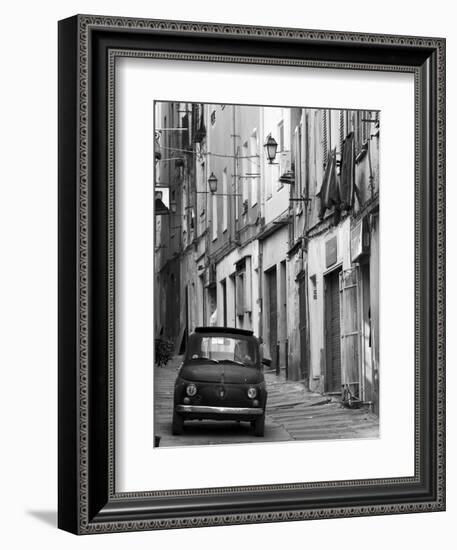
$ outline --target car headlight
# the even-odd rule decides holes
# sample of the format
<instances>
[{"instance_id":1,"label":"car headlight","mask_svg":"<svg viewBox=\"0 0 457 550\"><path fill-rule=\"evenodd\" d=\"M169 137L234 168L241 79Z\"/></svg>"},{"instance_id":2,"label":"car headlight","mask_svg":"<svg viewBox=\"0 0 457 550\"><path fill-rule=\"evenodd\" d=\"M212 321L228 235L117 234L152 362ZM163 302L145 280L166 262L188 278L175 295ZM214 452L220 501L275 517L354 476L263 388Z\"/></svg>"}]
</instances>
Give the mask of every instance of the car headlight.
<instances>
[{"instance_id":1,"label":"car headlight","mask_svg":"<svg viewBox=\"0 0 457 550\"><path fill-rule=\"evenodd\" d=\"M187 395L191 397L195 396L197 392L197 388L195 384L189 384L188 386L187 384L186 391Z\"/></svg>"},{"instance_id":2,"label":"car headlight","mask_svg":"<svg viewBox=\"0 0 457 550\"><path fill-rule=\"evenodd\" d=\"M250 387L247 392L247 394L250 399L254 399L257 395L257 389L254 387Z\"/></svg>"}]
</instances>

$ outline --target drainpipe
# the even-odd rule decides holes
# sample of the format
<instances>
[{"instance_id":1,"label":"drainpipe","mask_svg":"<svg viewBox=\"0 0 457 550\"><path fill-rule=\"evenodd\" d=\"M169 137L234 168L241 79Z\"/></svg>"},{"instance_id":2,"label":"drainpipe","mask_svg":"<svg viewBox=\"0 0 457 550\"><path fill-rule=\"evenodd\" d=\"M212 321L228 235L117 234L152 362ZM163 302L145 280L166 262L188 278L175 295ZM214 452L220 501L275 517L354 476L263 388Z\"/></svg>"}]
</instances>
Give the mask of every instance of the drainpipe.
<instances>
[{"instance_id":1,"label":"drainpipe","mask_svg":"<svg viewBox=\"0 0 457 550\"><path fill-rule=\"evenodd\" d=\"M313 201L310 200L305 202L304 207L305 218L302 239L302 269L304 273L305 281L305 297L306 309L305 313L306 333L306 369L308 377L307 386L310 390L311 372L311 361L310 338L310 315L309 298L308 277L309 273L308 254L308 248L309 239L307 234L309 227L309 220L313 210ZM308 135L309 127L307 120L307 114L305 109L305 126L306 138L305 136L307 163L309 163L310 140ZM305 182L307 199L309 197L309 183L310 175L309 164L306 173L307 181Z\"/></svg>"},{"instance_id":2,"label":"drainpipe","mask_svg":"<svg viewBox=\"0 0 457 550\"><path fill-rule=\"evenodd\" d=\"M237 217L237 204L238 196L237 198L238 187L237 183L238 183L237 149L237 145L236 141L237 137L236 132L236 107L234 104L232 107L232 131L233 159L233 168L232 187L233 197L231 205L233 209L233 216L234 222L232 232L232 240L237 242L238 228L239 221Z\"/></svg>"},{"instance_id":3,"label":"drainpipe","mask_svg":"<svg viewBox=\"0 0 457 550\"><path fill-rule=\"evenodd\" d=\"M263 241L258 239L259 255L258 262L259 284L259 307L260 311L259 320L259 338L260 336L264 342L263 327L263 307L264 303L263 296Z\"/></svg>"},{"instance_id":4,"label":"drainpipe","mask_svg":"<svg viewBox=\"0 0 457 550\"><path fill-rule=\"evenodd\" d=\"M373 182L374 178L373 173L372 163L371 156L371 136L367 141L367 152L369 167L369 178L370 198L372 199L374 195Z\"/></svg>"},{"instance_id":5,"label":"drainpipe","mask_svg":"<svg viewBox=\"0 0 457 550\"><path fill-rule=\"evenodd\" d=\"M264 342L263 325L264 306L263 293L263 240L258 240L258 252L259 256L258 260L259 288L260 313L259 318L259 335ZM260 214L263 218L265 214L265 182L264 159L264 147L260 147L259 157L260 165ZM261 112L259 123L259 133L261 137L261 141L263 144L264 128L264 108L260 106Z\"/></svg>"}]
</instances>

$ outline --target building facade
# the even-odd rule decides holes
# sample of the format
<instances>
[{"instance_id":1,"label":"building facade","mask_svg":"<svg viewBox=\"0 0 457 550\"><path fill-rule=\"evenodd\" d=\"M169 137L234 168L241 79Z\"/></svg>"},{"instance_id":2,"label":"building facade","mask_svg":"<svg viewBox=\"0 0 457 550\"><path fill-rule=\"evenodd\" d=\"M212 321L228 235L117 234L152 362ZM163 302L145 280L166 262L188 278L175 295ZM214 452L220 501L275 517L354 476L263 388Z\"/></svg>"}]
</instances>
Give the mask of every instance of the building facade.
<instances>
[{"instance_id":1,"label":"building facade","mask_svg":"<svg viewBox=\"0 0 457 550\"><path fill-rule=\"evenodd\" d=\"M198 325L228 326L249 329L263 341L264 356L290 379L301 380L313 391L340 394L349 404L368 403L377 411L379 395L379 112L162 102L156 104L156 192L161 192L169 213L156 216L155 253L156 337L162 336L173 340L176 353L182 353L189 333ZM276 156L271 160L265 145L270 136L277 145Z\"/></svg>"}]
</instances>

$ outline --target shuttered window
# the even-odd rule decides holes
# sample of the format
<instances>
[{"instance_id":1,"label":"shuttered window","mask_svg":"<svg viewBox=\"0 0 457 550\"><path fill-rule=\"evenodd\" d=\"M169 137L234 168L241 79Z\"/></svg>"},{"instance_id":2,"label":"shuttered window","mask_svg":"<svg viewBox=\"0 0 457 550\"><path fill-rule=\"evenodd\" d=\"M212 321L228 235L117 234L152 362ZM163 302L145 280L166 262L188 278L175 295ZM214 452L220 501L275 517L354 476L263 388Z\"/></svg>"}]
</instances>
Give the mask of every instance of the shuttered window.
<instances>
[{"instance_id":1,"label":"shuttered window","mask_svg":"<svg viewBox=\"0 0 457 550\"><path fill-rule=\"evenodd\" d=\"M224 168L222 175L222 195L223 193L222 200L223 204L222 217L222 231L227 230L228 224L228 196L227 173L227 168Z\"/></svg>"},{"instance_id":2,"label":"shuttered window","mask_svg":"<svg viewBox=\"0 0 457 550\"><path fill-rule=\"evenodd\" d=\"M250 186L251 192L251 206L257 205L258 199L258 178L257 176L260 172L260 168L258 146L258 139L257 130L254 130L250 138L249 145L249 168L248 172L254 176L245 183Z\"/></svg>"},{"instance_id":3,"label":"shuttered window","mask_svg":"<svg viewBox=\"0 0 457 550\"><path fill-rule=\"evenodd\" d=\"M218 215L217 206L217 197L214 193L214 195L212 195L212 239L216 241L218 234L218 218L217 213Z\"/></svg>"},{"instance_id":4,"label":"shuttered window","mask_svg":"<svg viewBox=\"0 0 457 550\"><path fill-rule=\"evenodd\" d=\"M295 176L293 190L293 195L296 197L302 197L302 173L301 152L302 154L301 145L301 130L300 126L297 126L294 131L293 150L294 166L295 170ZM295 205L295 210L298 212L302 206L300 202L297 201Z\"/></svg>"},{"instance_id":5,"label":"shuttered window","mask_svg":"<svg viewBox=\"0 0 457 550\"><path fill-rule=\"evenodd\" d=\"M236 274L236 315L240 317L244 315L244 300L245 292L244 288L245 284L245 280L244 271Z\"/></svg>"},{"instance_id":6,"label":"shuttered window","mask_svg":"<svg viewBox=\"0 0 457 550\"><path fill-rule=\"evenodd\" d=\"M326 166L328 161L329 143L329 133L328 114L328 110L322 110L322 145L323 155L324 169Z\"/></svg>"}]
</instances>

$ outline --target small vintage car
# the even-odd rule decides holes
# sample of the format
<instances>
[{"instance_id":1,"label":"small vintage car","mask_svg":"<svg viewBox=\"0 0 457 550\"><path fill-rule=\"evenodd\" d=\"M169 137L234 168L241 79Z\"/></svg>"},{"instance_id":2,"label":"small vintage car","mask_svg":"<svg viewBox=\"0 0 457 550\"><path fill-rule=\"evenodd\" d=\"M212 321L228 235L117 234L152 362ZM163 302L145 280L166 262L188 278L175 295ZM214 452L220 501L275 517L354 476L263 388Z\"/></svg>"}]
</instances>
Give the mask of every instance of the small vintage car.
<instances>
[{"instance_id":1,"label":"small vintage car","mask_svg":"<svg viewBox=\"0 0 457 550\"><path fill-rule=\"evenodd\" d=\"M185 421L203 419L245 421L250 422L256 436L264 436L265 413L267 394L259 348L259 343L252 331L223 327L198 327L189 337L186 352L175 383L172 428L173 434L178 435L182 433Z\"/></svg>"}]
</instances>

